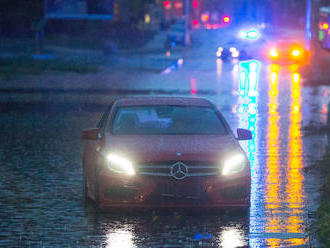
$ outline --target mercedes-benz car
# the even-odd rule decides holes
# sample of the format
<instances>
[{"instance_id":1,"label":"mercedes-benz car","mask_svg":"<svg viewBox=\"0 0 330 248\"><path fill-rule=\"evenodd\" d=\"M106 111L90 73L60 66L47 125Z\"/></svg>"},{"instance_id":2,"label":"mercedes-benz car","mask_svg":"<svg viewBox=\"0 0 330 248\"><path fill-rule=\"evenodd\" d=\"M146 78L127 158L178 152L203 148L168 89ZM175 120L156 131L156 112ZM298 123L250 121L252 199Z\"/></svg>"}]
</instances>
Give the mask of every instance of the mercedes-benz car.
<instances>
[{"instance_id":1,"label":"mercedes-benz car","mask_svg":"<svg viewBox=\"0 0 330 248\"><path fill-rule=\"evenodd\" d=\"M163 97L130 97L116 100L110 105L95 128L84 130L82 136L85 142L83 157L83 175L85 196L93 200L100 209L123 208L127 207L146 208L181 208L200 207L204 208L235 207L249 207L250 201L250 165L247 157L239 144L238 140L252 139L251 131L243 129L237 129L237 138L233 133L220 111L208 100L201 98Z\"/></svg>"}]
</instances>

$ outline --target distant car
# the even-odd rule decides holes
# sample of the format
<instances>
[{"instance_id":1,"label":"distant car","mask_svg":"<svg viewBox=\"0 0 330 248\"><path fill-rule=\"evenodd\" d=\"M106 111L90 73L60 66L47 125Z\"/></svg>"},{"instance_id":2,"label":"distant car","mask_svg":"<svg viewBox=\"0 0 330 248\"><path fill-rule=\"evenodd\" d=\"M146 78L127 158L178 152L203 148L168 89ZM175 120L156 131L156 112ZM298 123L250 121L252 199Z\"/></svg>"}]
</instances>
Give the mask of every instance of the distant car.
<instances>
[{"instance_id":1,"label":"distant car","mask_svg":"<svg viewBox=\"0 0 330 248\"><path fill-rule=\"evenodd\" d=\"M216 54L217 58L221 58L223 60L231 60L235 59L244 60L248 59L249 57L247 53L244 49L240 49L234 46L220 46L217 51Z\"/></svg>"},{"instance_id":2,"label":"distant car","mask_svg":"<svg viewBox=\"0 0 330 248\"><path fill-rule=\"evenodd\" d=\"M242 39L253 40L251 41L257 40L259 39L261 35L259 31L255 29L244 29L246 30L241 30L239 33L239 37Z\"/></svg>"},{"instance_id":3,"label":"distant car","mask_svg":"<svg viewBox=\"0 0 330 248\"><path fill-rule=\"evenodd\" d=\"M234 41L235 43L239 44L238 47L244 48L244 50L249 51L249 54L253 55L254 58L259 52L267 43L267 37L269 37L262 32L263 29L261 27L259 28L244 28L238 29L236 37Z\"/></svg>"},{"instance_id":4,"label":"distant car","mask_svg":"<svg viewBox=\"0 0 330 248\"><path fill-rule=\"evenodd\" d=\"M264 51L265 44L267 44L266 40L262 37L260 33L253 29L234 29L233 33L238 35L234 35L228 42L222 44L218 48L216 52L216 56L224 60L230 60L235 59L242 60L259 59L261 56L260 51ZM242 30L246 30L243 32L244 38L242 37Z\"/></svg>"},{"instance_id":5,"label":"distant car","mask_svg":"<svg viewBox=\"0 0 330 248\"><path fill-rule=\"evenodd\" d=\"M237 129L237 139L233 134L227 122L214 105L207 100L200 98L166 97L146 97L136 98L132 97L117 100L105 111L97 127L83 131L83 138L85 142L83 157L83 173L85 192L86 197L92 199L100 209L133 207L140 208L180 208L203 207L209 208L230 207L250 207L250 164L238 141L252 138L251 131L243 129Z\"/></svg>"},{"instance_id":6,"label":"distant car","mask_svg":"<svg viewBox=\"0 0 330 248\"><path fill-rule=\"evenodd\" d=\"M309 54L308 52L300 42L289 40L281 40L270 46L268 50L267 55L268 59L274 63L304 63L308 62Z\"/></svg>"}]
</instances>

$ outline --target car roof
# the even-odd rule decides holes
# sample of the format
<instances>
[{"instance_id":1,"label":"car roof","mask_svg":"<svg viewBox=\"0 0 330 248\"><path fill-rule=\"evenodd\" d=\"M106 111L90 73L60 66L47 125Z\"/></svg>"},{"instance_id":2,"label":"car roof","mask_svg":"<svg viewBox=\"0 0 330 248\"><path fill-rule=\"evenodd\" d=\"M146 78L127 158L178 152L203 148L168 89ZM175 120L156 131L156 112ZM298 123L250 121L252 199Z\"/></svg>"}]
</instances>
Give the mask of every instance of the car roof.
<instances>
[{"instance_id":1,"label":"car roof","mask_svg":"<svg viewBox=\"0 0 330 248\"><path fill-rule=\"evenodd\" d=\"M144 105L142 106L155 105L165 105L186 106L193 106L210 107L214 107L214 105L209 101L203 98L193 97L176 97L156 96L147 96L143 97L132 97L120 98L116 100L115 100L114 104L117 106L139 106Z\"/></svg>"}]
</instances>

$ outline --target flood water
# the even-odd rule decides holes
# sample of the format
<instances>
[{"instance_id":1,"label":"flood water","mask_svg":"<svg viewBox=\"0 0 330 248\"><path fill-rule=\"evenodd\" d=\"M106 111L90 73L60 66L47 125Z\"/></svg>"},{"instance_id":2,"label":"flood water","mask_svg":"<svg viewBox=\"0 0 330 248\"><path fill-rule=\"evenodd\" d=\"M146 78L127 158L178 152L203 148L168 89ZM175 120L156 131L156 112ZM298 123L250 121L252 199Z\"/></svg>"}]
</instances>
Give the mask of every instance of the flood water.
<instances>
[{"instance_id":1,"label":"flood water","mask_svg":"<svg viewBox=\"0 0 330 248\"><path fill-rule=\"evenodd\" d=\"M234 213L215 213L204 215L188 215L184 213L152 214L121 214L97 213L93 207L85 204L82 193L82 174L81 157L83 144L80 138L82 129L95 126L106 106L105 102L110 102L116 95L99 95L94 93L88 96L69 96L61 97L53 96L47 100L47 96L35 96L29 105L20 99L28 99L30 95L18 95L0 115L2 141L0 145L0 247L119 247L123 248L144 247L221 247L225 248L240 247L309 247L311 240L306 230L311 221L309 216L317 204L317 192L320 183L318 174L308 174L303 170L323 155L327 142L326 137L319 135L304 135L303 128L312 122L324 124L326 120L330 89L324 87L310 88L303 86L304 79L297 68L271 65L255 60L232 64L213 59L202 63L192 62L180 70L161 78L161 84L150 84L145 87L171 91L171 95L185 95L206 97L215 103L221 110L234 130L238 127L251 129L254 140L240 142L250 158L252 175L251 206L248 216ZM157 80L156 76L149 77L144 81L136 82L136 87L144 87L144 82ZM6 96L1 95L2 105Z\"/></svg>"}]
</instances>

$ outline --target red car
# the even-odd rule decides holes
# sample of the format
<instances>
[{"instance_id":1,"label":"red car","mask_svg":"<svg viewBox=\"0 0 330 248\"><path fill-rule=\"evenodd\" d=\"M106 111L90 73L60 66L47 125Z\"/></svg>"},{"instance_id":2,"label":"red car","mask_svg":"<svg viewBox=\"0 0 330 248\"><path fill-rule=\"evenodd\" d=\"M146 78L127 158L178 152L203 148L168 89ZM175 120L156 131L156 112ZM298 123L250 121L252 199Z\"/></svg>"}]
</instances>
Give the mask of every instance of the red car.
<instances>
[{"instance_id":1,"label":"red car","mask_svg":"<svg viewBox=\"0 0 330 248\"><path fill-rule=\"evenodd\" d=\"M250 164L238 141L251 139L252 135L249 130L241 129L237 130L238 137L236 138L222 115L214 105L207 100L200 98L168 97L131 97L117 100L107 109L96 128L82 131L85 142L83 157L83 172L85 192L86 197L92 199L100 209L129 207L154 208L178 208L205 207L209 208L228 207L250 207Z\"/></svg>"}]
</instances>

